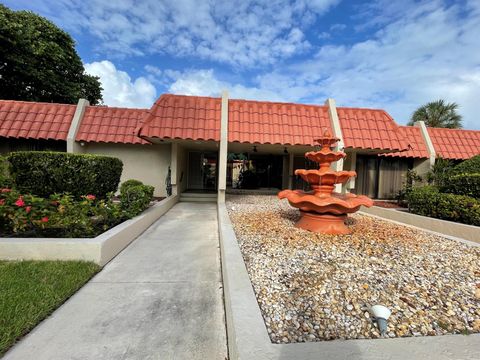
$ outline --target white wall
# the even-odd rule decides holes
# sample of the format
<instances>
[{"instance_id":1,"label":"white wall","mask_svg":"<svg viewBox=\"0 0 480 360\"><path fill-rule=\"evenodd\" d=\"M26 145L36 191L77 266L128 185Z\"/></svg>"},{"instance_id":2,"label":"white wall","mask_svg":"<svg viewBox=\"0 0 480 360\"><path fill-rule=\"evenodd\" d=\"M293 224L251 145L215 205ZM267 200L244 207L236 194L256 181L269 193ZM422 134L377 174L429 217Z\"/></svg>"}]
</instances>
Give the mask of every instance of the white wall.
<instances>
[{"instance_id":1,"label":"white wall","mask_svg":"<svg viewBox=\"0 0 480 360\"><path fill-rule=\"evenodd\" d=\"M99 154L117 157L123 161L123 169L121 182L130 179L137 179L148 185L155 186L154 196L166 196L166 188L165 181L170 163L171 159L171 148L170 144L158 145L121 144L99 143L86 143L84 147L86 153Z\"/></svg>"}]
</instances>

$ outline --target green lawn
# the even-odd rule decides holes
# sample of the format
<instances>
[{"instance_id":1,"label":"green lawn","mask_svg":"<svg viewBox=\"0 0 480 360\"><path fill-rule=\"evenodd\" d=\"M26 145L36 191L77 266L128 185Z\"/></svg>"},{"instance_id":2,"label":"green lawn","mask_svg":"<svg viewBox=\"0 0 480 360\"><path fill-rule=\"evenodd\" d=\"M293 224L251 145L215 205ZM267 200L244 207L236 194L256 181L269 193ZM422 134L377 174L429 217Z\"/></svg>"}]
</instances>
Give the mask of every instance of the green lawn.
<instances>
[{"instance_id":1,"label":"green lawn","mask_svg":"<svg viewBox=\"0 0 480 360\"><path fill-rule=\"evenodd\" d=\"M64 302L92 277L100 268L94 263L75 261L0 261L0 356L20 338L26 334Z\"/></svg>"}]
</instances>

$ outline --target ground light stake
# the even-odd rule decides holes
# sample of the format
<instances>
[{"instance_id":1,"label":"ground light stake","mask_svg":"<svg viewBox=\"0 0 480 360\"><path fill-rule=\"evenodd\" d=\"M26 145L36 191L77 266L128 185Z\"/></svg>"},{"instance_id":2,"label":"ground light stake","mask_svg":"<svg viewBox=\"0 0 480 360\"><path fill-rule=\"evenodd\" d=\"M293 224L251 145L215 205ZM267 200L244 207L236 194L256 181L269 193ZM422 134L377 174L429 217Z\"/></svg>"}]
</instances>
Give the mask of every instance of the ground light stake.
<instances>
[{"instance_id":1,"label":"ground light stake","mask_svg":"<svg viewBox=\"0 0 480 360\"><path fill-rule=\"evenodd\" d=\"M386 307L382 305L375 305L371 307L371 311L377 322L380 332L383 337L387 331L387 321L391 314L391 311Z\"/></svg>"}]
</instances>

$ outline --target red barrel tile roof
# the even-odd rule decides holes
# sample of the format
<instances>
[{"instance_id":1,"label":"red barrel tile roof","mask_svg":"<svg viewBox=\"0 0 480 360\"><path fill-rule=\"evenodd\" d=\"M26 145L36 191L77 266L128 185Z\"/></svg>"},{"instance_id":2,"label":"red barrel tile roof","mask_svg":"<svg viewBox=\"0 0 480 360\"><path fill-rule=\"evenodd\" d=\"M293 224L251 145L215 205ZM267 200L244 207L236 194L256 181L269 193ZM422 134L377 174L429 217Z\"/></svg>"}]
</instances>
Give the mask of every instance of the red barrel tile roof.
<instances>
[{"instance_id":1,"label":"red barrel tile roof","mask_svg":"<svg viewBox=\"0 0 480 360\"><path fill-rule=\"evenodd\" d=\"M348 148L372 149L391 150L404 150L408 149L409 143L400 130L398 126L390 115L383 110L377 109L337 107L337 111L341 127L344 140L344 146Z\"/></svg>"},{"instance_id":2,"label":"red barrel tile roof","mask_svg":"<svg viewBox=\"0 0 480 360\"><path fill-rule=\"evenodd\" d=\"M434 148L436 152L436 157L440 156L446 159L468 159L476 155L480 154L480 131L456 129L432 128L426 127L430 137Z\"/></svg>"},{"instance_id":3,"label":"red barrel tile roof","mask_svg":"<svg viewBox=\"0 0 480 360\"><path fill-rule=\"evenodd\" d=\"M415 126L399 126L400 131L409 142L411 147L405 151L389 153L379 154L385 156L401 157L424 158L428 158L429 156L428 150L422 135L420 128Z\"/></svg>"},{"instance_id":4,"label":"red barrel tile roof","mask_svg":"<svg viewBox=\"0 0 480 360\"><path fill-rule=\"evenodd\" d=\"M220 137L221 102L220 98L163 94L155 103L144 118L138 129L138 134L142 137L175 139L208 140L219 141Z\"/></svg>"},{"instance_id":5,"label":"red barrel tile roof","mask_svg":"<svg viewBox=\"0 0 480 360\"><path fill-rule=\"evenodd\" d=\"M72 105L51 103L29 102L20 101L0 100L0 137L25 138L25 139L66 140L72 119L77 105Z\"/></svg>"},{"instance_id":6,"label":"red barrel tile roof","mask_svg":"<svg viewBox=\"0 0 480 360\"><path fill-rule=\"evenodd\" d=\"M327 128L331 133L330 123L326 106L318 106L287 103L265 102L245 100L239 100L231 99L229 102L229 124L228 131L229 135L228 142L291 145L315 145L315 139L319 139Z\"/></svg>"},{"instance_id":7,"label":"red barrel tile roof","mask_svg":"<svg viewBox=\"0 0 480 360\"><path fill-rule=\"evenodd\" d=\"M140 109L122 108L98 106L87 106L80 127L76 136L76 141L93 142L118 143L141 144L151 144L137 136L136 129L142 119L147 113L148 109Z\"/></svg>"}]
</instances>

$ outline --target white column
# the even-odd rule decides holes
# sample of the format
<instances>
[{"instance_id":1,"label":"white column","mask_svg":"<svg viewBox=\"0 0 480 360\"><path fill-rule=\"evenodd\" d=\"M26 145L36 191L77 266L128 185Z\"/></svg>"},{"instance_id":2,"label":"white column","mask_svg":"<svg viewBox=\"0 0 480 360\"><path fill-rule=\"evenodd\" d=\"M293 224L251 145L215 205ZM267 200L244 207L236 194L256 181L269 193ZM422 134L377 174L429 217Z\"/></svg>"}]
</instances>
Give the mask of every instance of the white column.
<instances>
[{"instance_id":1,"label":"white column","mask_svg":"<svg viewBox=\"0 0 480 360\"><path fill-rule=\"evenodd\" d=\"M86 107L89 106L89 101L85 99L79 99L67 136L67 152L72 153L80 153L85 152L83 148L80 144L75 141L76 136L80 127Z\"/></svg>"},{"instance_id":2,"label":"white column","mask_svg":"<svg viewBox=\"0 0 480 360\"><path fill-rule=\"evenodd\" d=\"M430 137L426 126L424 122L425 121L418 121L414 123L415 124L413 125L419 127L429 155L429 165L431 169L435 163L436 157L436 152Z\"/></svg>"},{"instance_id":3,"label":"white column","mask_svg":"<svg viewBox=\"0 0 480 360\"><path fill-rule=\"evenodd\" d=\"M347 155L351 158L350 159L351 165L349 171L356 171L356 160L357 154L356 152L352 152ZM353 177L347 182L346 186L346 190L350 192L351 190L355 188L355 177Z\"/></svg>"},{"instance_id":4,"label":"white column","mask_svg":"<svg viewBox=\"0 0 480 360\"><path fill-rule=\"evenodd\" d=\"M221 105L221 114L220 137L219 157L218 166L218 202L221 203L225 202L226 183L227 169L228 138L228 92L224 90L222 94Z\"/></svg>"},{"instance_id":5,"label":"white column","mask_svg":"<svg viewBox=\"0 0 480 360\"><path fill-rule=\"evenodd\" d=\"M335 99L328 98L325 103L328 108L328 113L333 134L332 135L337 138L340 139L336 146L335 150L339 151L343 151L344 147L343 135L340 124L336 107ZM343 159L331 164L331 168L336 171L343 171ZM335 192L342 192L342 185L338 183L335 187Z\"/></svg>"}]
</instances>

